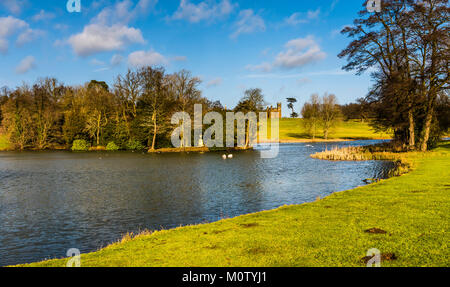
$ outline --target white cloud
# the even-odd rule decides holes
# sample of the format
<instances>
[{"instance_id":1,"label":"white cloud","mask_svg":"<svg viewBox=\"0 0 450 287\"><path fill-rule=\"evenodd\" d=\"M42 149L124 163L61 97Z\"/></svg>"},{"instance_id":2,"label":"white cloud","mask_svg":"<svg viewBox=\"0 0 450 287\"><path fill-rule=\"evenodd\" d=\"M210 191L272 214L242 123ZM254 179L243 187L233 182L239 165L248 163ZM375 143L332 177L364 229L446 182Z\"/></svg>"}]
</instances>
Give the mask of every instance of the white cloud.
<instances>
[{"instance_id":1,"label":"white cloud","mask_svg":"<svg viewBox=\"0 0 450 287\"><path fill-rule=\"evenodd\" d=\"M274 73L254 74L246 75L245 78L250 78L257 79L255 78L272 79L282 79L303 78L307 77L326 76L337 76L350 75L353 73L346 71L344 71L339 69L336 69L332 70L327 70L312 72L298 74L298 73L294 74ZM304 80L306 84L308 80Z\"/></svg>"},{"instance_id":2,"label":"white cloud","mask_svg":"<svg viewBox=\"0 0 450 287\"><path fill-rule=\"evenodd\" d=\"M28 56L22 60L16 68L16 73L21 74L23 74L27 72L35 67L35 58L32 56Z\"/></svg>"},{"instance_id":3,"label":"white cloud","mask_svg":"<svg viewBox=\"0 0 450 287\"><path fill-rule=\"evenodd\" d=\"M93 59L89 62L93 65L96 66L104 66L105 64L104 62L97 59Z\"/></svg>"},{"instance_id":4,"label":"white cloud","mask_svg":"<svg viewBox=\"0 0 450 287\"><path fill-rule=\"evenodd\" d=\"M209 88L209 87L213 87L221 85L223 81L222 78L218 77L220 78L216 78L209 81L206 86Z\"/></svg>"},{"instance_id":5,"label":"white cloud","mask_svg":"<svg viewBox=\"0 0 450 287\"><path fill-rule=\"evenodd\" d=\"M141 0L135 5L133 1L129 0L125 0L121 1L117 1L114 5L105 7L101 10L98 15L91 20L91 23L106 25L122 24L126 24L135 19L140 15L145 14L157 4L158 0Z\"/></svg>"},{"instance_id":6,"label":"white cloud","mask_svg":"<svg viewBox=\"0 0 450 287\"><path fill-rule=\"evenodd\" d=\"M116 55L113 55L110 61L111 66L115 67L116 66L120 65L123 61L123 56L118 54L114 54Z\"/></svg>"},{"instance_id":7,"label":"white cloud","mask_svg":"<svg viewBox=\"0 0 450 287\"><path fill-rule=\"evenodd\" d=\"M130 66L137 67L150 66L159 65L163 65L168 63L168 60L162 55L154 51L138 51L131 53L128 57L128 62Z\"/></svg>"},{"instance_id":8,"label":"white cloud","mask_svg":"<svg viewBox=\"0 0 450 287\"><path fill-rule=\"evenodd\" d=\"M231 38L236 38L240 35L243 34L247 34L260 31L265 31L266 28L265 23L261 16L254 14L254 11L250 9L246 9L248 10L242 10L239 14L239 19L234 25L236 29L235 32L230 35Z\"/></svg>"},{"instance_id":9,"label":"white cloud","mask_svg":"<svg viewBox=\"0 0 450 287\"><path fill-rule=\"evenodd\" d=\"M25 28L29 26L25 21L19 19L12 16L7 16L9 17L0 17L0 37L3 38L10 36L14 34L19 30Z\"/></svg>"},{"instance_id":10,"label":"white cloud","mask_svg":"<svg viewBox=\"0 0 450 287\"><path fill-rule=\"evenodd\" d=\"M299 67L325 59L326 55L320 48L312 36L309 36L305 38L300 38L289 41L285 46L286 50L278 54L275 60L274 65L275 66L287 69L291 69Z\"/></svg>"},{"instance_id":11,"label":"white cloud","mask_svg":"<svg viewBox=\"0 0 450 287\"><path fill-rule=\"evenodd\" d=\"M247 70L254 71L270 72L272 69L272 64L266 62L258 65L247 65L246 68Z\"/></svg>"},{"instance_id":12,"label":"white cloud","mask_svg":"<svg viewBox=\"0 0 450 287\"><path fill-rule=\"evenodd\" d=\"M32 19L35 21L43 21L52 19L56 16L53 13L47 12L46 11L42 9L39 13L33 16Z\"/></svg>"},{"instance_id":13,"label":"white cloud","mask_svg":"<svg viewBox=\"0 0 450 287\"><path fill-rule=\"evenodd\" d=\"M301 12L294 13L289 17L284 20L284 24L287 25L295 26L299 24L306 23L310 22L310 21L318 18L320 14L320 8L316 10L309 10L308 12L304 13L299 13Z\"/></svg>"},{"instance_id":14,"label":"white cloud","mask_svg":"<svg viewBox=\"0 0 450 287\"><path fill-rule=\"evenodd\" d=\"M233 3L228 0L223 0L218 3L214 0L210 0L201 2L197 4L190 3L189 0L181 0L180 5L177 10L169 19L176 20L180 20L184 19L192 23L197 23L204 20L213 20L224 17L232 13L237 5Z\"/></svg>"},{"instance_id":15,"label":"white cloud","mask_svg":"<svg viewBox=\"0 0 450 287\"><path fill-rule=\"evenodd\" d=\"M41 30L35 30L28 28L17 37L16 43L18 46L22 46L25 44L37 39L40 35L41 36L45 34L45 32Z\"/></svg>"},{"instance_id":16,"label":"white cloud","mask_svg":"<svg viewBox=\"0 0 450 287\"><path fill-rule=\"evenodd\" d=\"M31 29L28 23L20 19L16 18L12 16L6 17L0 17L0 52L4 54L7 53L9 45L9 40L8 38L18 33L20 33L17 39L16 44L20 46L37 38L38 36L43 34L43 31Z\"/></svg>"},{"instance_id":17,"label":"white cloud","mask_svg":"<svg viewBox=\"0 0 450 287\"><path fill-rule=\"evenodd\" d=\"M101 52L122 50L126 45L134 43L145 43L141 31L137 29L118 24L117 25L109 26L98 24L91 24L84 27L83 32L72 36L69 38L68 42L72 47L75 53L80 56L87 56Z\"/></svg>"},{"instance_id":18,"label":"white cloud","mask_svg":"<svg viewBox=\"0 0 450 287\"><path fill-rule=\"evenodd\" d=\"M22 9L27 3L27 1L25 0L1 0L0 5L2 5L13 14L20 14L22 10Z\"/></svg>"},{"instance_id":19,"label":"white cloud","mask_svg":"<svg viewBox=\"0 0 450 287\"><path fill-rule=\"evenodd\" d=\"M276 57L272 63L263 63L259 65L247 65L246 69L253 71L269 72L276 68L286 69L287 70L302 67L308 64L312 63L317 62L326 58L326 53L321 50L320 47L312 36L309 36L305 38L300 38L292 40L285 44L285 50L279 53Z\"/></svg>"}]
</instances>

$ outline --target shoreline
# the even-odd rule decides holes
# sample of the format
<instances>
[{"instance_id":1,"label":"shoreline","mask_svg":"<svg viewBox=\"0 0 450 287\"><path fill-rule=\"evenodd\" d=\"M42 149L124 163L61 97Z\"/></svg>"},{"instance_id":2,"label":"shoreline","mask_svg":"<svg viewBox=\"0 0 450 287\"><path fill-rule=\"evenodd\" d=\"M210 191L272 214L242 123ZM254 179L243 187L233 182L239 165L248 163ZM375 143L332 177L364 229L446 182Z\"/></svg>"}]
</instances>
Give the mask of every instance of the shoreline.
<instances>
[{"instance_id":1,"label":"shoreline","mask_svg":"<svg viewBox=\"0 0 450 287\"><path fill-rule=\"evenodd\" d=\"M336 139L314 139L316 140L308 139L282 139L278 141L258 141L257 144L276 144L309 143L333 143L358 141L381 140L389 140L392 138L354 138L350 139L338 138ZM162 148L153 150L141 150L152 154L157 153L172 153L195 152L201 152L199 153L208 152L231 151L241 151L250 150L253 148L242 148L236 147L232 148L222 147L218 148L196 147L191 147L187 148ZM0 149L0 152L12 152L31 151L35 152L46 151L72 151L70 148L56 147L57 148L41 149L25 149L23 150L7 148L5 149ZM108 151L102 148L102 149L95 150L95 146L92 150L82 151L73 151L75 152L116 152L114 151ZM121 151L127 151L125 150L118 150Z\"/></svg>"},{"instance_id":2,"label":"shoreline","mask_svg":"<svg viewBox=\"0 0 450 287\"><path fill-rule=\"evenodd\" d=\"M448 266L448 260L437 252L442 244L443 225L448 217L447 208L448 204L445 189L440 186L447 181L449 176L445 171L449 167L450 146L446 143L427 153L402 153L401 157L406 157L414 163L413 168L405 174L353 189L334 193L318 201L295 205L283 206L273 210L257 212L215 222L145 233L135 236L128 234L121 240L95 252L82 254L81 258L82 266L169 266L173 267L206 266L296 266L365 266L363 260L367 249L376 246L385 254L396 254L395 261L383 261L383 266L413 266L418 264L430 266ZM54 259L35 263L16 265L23 266L57 267L66 265L67 259ZM418 225L410 225L411 221L419 222L430 216L435 216L437 220L427 221L426 226ZM442 202L441 207L429 212L427 207L430 202ZM369 231L375 227L386 231L387 235L371 235ZM394 203L397 207L391 210L394 214L380 217L383 211ZM424 245L414 239L417 234L432 242ZM411 257L408 251L420 247L421 252ZM352 206L352 213L348 214L348 206ZM325 248L329 251L325 254L321 251ZM276 242L290 242L281 245ZM310 246L311 239L316 243ZM428 230L425 236L424 229Z\"/></svg>"}]
</instances>

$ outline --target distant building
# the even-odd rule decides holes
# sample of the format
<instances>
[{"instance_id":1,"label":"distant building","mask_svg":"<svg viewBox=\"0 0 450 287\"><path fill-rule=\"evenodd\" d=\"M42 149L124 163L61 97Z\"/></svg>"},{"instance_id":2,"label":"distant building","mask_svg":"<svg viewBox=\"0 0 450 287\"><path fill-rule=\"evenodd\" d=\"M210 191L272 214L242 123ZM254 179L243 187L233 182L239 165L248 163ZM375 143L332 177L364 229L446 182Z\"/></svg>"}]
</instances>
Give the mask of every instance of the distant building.
<instances>
[{"instance_id":1,"label":"distant building","mask_svg":"<svg viewBox=\"0 0 450 287\"><path fill-rule=\"evenodd\" d=\"M282 105L281 103L277 103L277 107L275 108L271 106L267 108L268 119L269 118L277 118L281 119L282 115ZM278 115L276 114L277 112L278 114Z\"/></svg>"}]
</instances>

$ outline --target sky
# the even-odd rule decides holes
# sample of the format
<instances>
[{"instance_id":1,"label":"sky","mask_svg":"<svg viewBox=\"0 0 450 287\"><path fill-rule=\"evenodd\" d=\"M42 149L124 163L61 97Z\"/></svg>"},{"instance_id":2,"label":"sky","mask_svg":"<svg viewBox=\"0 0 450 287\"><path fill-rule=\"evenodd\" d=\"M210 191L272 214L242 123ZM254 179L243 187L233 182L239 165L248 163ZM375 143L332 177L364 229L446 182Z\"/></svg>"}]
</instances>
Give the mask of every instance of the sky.
<instances>
[{"instance_id":1,"label":"sky","mask_svg":"<svg viewBox=\"0 0 450 287\"><path fill-rule=\"evenodd\" d=\"M66 0L0 0L0 86L16 87L24 83L32 84L40 77L54 77L68 85L80 85L93 79L113 84L115 78L128 70L146 65L163 65L169 74L185 68L202 79L201 88L203 95L213 101L220 100L222 104L230 108L235 106L248 88L261 88L268 103L275 106L277 102L283 102L283 116L288 116L285 98L294 97L299 100L295 107L298 113L305 101L314 93L334 93L341 104L346 104L366 95L371 84L369 75L359 75L341 70L347 61L336 56L352 41L339 33L342 28L353 23L365 1L361 0L242 0L80 0L81 12L68 12Z\"/></svg>"}]
</instances>

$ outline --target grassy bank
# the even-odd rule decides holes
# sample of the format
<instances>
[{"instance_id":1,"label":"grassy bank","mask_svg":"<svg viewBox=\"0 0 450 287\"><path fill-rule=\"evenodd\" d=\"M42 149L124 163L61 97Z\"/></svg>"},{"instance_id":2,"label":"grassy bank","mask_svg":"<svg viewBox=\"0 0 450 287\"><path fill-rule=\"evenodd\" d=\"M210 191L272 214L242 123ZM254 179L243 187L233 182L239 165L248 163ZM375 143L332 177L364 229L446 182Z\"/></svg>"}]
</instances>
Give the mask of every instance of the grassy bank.
<instances>
[{"instance_id":1,"label":"grassy bank","mask_svg":"<svg viewBox=\"0 0 450 287\"><path fill-rule=\"evenodd\" d=\"M401 155L411 163L413 169L410 173L374 184L335 194L316 202L295 206L282 207L276 210L247 215L212 223L144 234L136 237L126 236L123 240L97 252L81 255L81 266L364 266L364 258L368 249L377 248L382 252L384 260L381 266L450 266L448 244L449 240L450 204L449 200L450 182L450 144L447 143L429 153L410 153ZM60 259L31 264L30 266L64 266L68 260Z\"/></svg>"},{"instance_id":2,"label":"grassy bank","mask_svg":"<svg viewBox=\"0 0 450 287\"><path fill-rule=\"evenodd\" d=\"M384 133L377 133L371 129L367 122L356 121L350 120L352 121L344 121L338 124L331 132L329 138L334 139L389 139L391 135ZM309 140L311 139L303 125L302 119L294 119L284 118L280 120L280 141L296 141ZM323 132L319 129L316 137L319 141L323 139Z\"/></svg>"}]
</instances>

